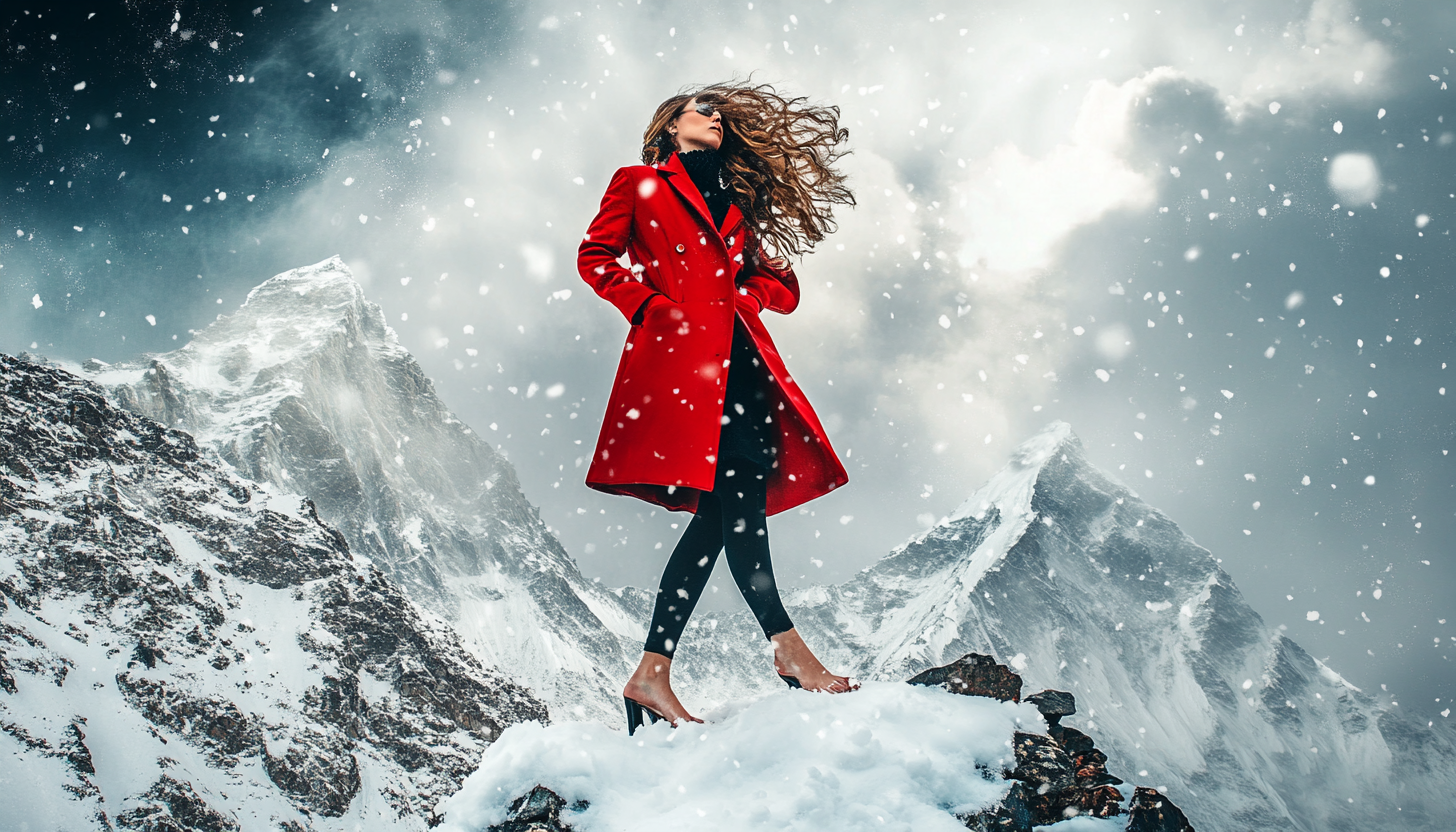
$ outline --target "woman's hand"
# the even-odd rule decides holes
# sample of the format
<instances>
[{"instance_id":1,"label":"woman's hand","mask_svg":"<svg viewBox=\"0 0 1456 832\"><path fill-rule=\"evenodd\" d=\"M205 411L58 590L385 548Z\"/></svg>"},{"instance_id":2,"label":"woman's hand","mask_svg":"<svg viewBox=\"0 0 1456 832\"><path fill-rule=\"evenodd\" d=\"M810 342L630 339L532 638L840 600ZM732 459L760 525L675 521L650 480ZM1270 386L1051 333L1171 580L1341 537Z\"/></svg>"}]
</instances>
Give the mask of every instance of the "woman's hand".
<instances>
[{"instance_id":1,"label":"woman's hand","mask_svg":"<svg viewBox=\"0 0 1456 832\"><path fill-rule=\"evenodd\" d=\"M637 310L630 320L630 323L635 326L642 324L645 318L647 312L657 299L661 299L667 302L671 302L669 298L664 294L655 292L646 299Z\"/></svg>"}]
</instances>

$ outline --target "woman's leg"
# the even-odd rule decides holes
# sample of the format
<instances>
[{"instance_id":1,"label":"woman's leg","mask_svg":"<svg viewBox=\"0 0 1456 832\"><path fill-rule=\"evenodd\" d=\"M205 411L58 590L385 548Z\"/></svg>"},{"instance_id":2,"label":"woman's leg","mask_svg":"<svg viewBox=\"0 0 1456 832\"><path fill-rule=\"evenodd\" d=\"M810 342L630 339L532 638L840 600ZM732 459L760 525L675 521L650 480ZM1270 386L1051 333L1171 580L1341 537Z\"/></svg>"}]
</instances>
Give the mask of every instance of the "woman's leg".
<instances>
[{"instance_id":1,"label":"woman's leg","mask_svg":"<svg viewBox=\"0 0 1456 832\"><path fill-rule=\"evenodd\" d=\"M673 551L664 570L657 595L654 612L643 650L672 658L685 627L708 581L723 545L721 512L718 499L711 493L703 493L700 497L698 509Z\"/></svg>"},{"instance_id":2,"label":"woman's leg","mask_svg":"<svg viewBox=\"0 0 1456 832\"><path fill-rule=\"evenodd\" d=\"M702 722L687 712L671 689L670 671L672 659L688 620L706 585L722 546L722 525L718 502L710 492L700 496L698 509L670 556L662 577L641 662L623 690L624 696L646 706L675 724L681 721Z\"/></svg>"},{"instance_id":3,"label":"woman's leg","mask_svg":"<svg viewBox=\"0 0 1456 832\"><path fill-rule=\"evenodd\" d=\"M795 629L782 603L775 581L766 529L766 471L729 460L722 465L736 474L714 484L723 519L722 534L728 564L738 586L774 649L776 670L782 675L794 677L804 689L817 691L844 692L858 688L848 678L831 674L814 655Z\"/></svg>"},{"instance_id":4,"label":"woman's leg","mask_svg":"<svg viewBox=\"0 0 1456 832\"><path fill-rule=\"evenodd\" d=\"M715 493L721 508L721 538L727 553L727 561L735 581L768 639L793 629L793 625L781 601L774 575L766 527L766 474L763 469L729 458L720 467L721 475L715 483Z\"/></svg>"}]
</instances>

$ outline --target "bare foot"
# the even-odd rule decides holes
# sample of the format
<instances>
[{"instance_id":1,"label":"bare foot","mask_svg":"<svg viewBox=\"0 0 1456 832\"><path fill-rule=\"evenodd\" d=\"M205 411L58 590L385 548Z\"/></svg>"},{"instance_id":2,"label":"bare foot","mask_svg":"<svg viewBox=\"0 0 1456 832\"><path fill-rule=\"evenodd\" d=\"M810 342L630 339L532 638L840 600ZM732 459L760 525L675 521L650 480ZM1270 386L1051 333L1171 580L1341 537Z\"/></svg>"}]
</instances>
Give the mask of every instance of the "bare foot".
<instances>
[{"instance_id":1,"label":"bare foot","mask_svg":"<svg viewBox=\"0 0 1456 832\"><path fill-rule=\"evenodd\" d=\"M638 667L624 688L623 695L645 706L670 722L674 727L683 722L702 722L702 720L689 714L673 692L670 683L671 658L658 653L644 652Z\"/></svg>"},{"instance_id":2,"label":"bare foot","mask_svg":"<svg viewBox=\"0 0 1456 832\"><path fill-rule=\"evenodd\" d=\"M771 637L775 658L775 669L779 674L796 678L804 690L839 693L856 690L860 687L849 678L830 673L815 656L795 629Z\"/></svg>"}]
</instances>

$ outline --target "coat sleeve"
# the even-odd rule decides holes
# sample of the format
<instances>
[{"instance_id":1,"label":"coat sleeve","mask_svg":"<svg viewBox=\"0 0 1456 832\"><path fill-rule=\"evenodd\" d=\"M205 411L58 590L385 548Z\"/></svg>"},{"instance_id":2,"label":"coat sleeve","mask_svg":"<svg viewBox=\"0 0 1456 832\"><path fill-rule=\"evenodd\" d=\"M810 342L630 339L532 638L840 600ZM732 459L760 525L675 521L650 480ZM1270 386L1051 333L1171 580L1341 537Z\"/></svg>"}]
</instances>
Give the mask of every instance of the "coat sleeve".
<instances>
[{"instance_id":1,"label":"coat sleeve","mask_svg":"<svg viewBox=\"0 0 1456 832\"><path fill-rule=\"evenodd\" d=\"M760 309L789 314L797 307L800 297L797 279L791 267L785 262L781 268L774 265L759 246L755 258L745 268L747 276L740 279L740 287L758 302Z\"/></svg>"},{"instance_id":2,"label":"coat sleeve","mask_svg":"<svg viewBox=\"0 0 1456 832\"><path fill-rule=\"evenodd\" d=\"M577 265L582 278L597 294L611 303L630 321L655 290L642 282L641 276L622 266L618 260L626 251L631 237L637 193L630 168L620 168L614 175L602 200L598 214L592 221L579 247Z\"/></svg>"}]
</instances>

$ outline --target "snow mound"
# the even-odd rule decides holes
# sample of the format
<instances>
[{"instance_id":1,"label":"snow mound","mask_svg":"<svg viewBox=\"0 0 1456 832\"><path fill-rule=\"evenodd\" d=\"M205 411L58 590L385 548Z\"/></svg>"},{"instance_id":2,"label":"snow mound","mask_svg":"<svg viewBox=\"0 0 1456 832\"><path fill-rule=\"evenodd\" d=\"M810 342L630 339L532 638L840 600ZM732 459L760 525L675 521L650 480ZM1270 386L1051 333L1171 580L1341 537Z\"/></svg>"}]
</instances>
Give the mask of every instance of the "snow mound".
<instances>
[{"instance_id":1,"label":"snow mound","mask_svg":"<svg viewBox=\"0 0 1456 832\"><path fill-rule=\"evenodd\" d=\"M869 682L857 693L832 696L787 690L700 714L708 722L673 729L663 722L639 730L635 737L594 722L513 725L488 750L479 769L437 810L446 818L440 832L475 832L504 821L509 802L539 784L559 793L569 804L587 800L586 808L566 811L561 820L583 830L738 832L745 830L900 830L965 832L954 813L970 813L1000 800L1011 786L999 773L1015 765L1010 741L1015 730L1044 731L1044 722L1034 707L899 683Z\"/></svg>"}]
</instances>

